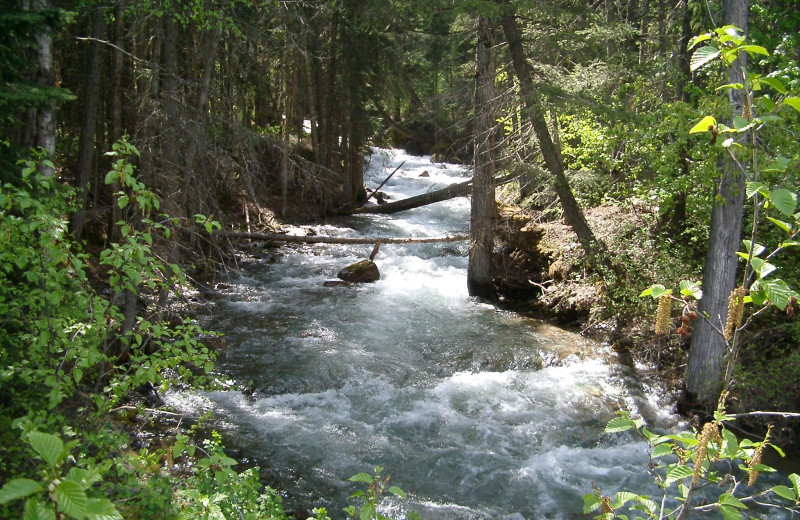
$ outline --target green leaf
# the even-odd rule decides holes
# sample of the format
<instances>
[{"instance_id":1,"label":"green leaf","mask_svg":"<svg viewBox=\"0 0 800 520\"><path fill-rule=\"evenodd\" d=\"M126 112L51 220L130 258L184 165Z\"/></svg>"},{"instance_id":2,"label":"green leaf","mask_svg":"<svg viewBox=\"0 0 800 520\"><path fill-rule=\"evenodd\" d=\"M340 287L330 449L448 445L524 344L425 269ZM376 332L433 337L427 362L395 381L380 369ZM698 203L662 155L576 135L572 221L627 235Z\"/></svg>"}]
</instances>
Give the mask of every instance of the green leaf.
<instances>
[{"instance_id":1,"label":"green leaf","mask_svg":"<svg viewBox=\"0 0 800 520\"><path fill-rule=\"evenodd\" d=\"M604 433L617 433L629 430L637 426L636 422L630 419L623 417L615 417L609 421L605 428Z\"/></svg>"},{"instance_id":2,"label":"green leaf","mask_svg":"<svg viewBox=\"0 0 800 520\"><path fill-rule=\"evenodd\" d=\"M373 477L366 473L362 472L348 478L348 481L357 482L368 483L368 484L373 482Z\"/></svg>"},{"instance_id":3,"label":"green leaf","mask_svg":"<svg viewBox=\"0 0 800 520\"><path fill-rule=\"evenodd\" d=\"M793 97L788 97L784 98L783 103L784 104L789 106L800 112L800 97L796 97L792 96Z\"/></svg>"},{"instance_id":4,"label":"green leaf","mask_svg":"<svg viewBox=\"0 0 800 520\"><path fill-rule=\"evenodd\" d=\"M766 277L778 268L771 263L756 257L751 258L751 264L761 280Z\"/></svg>"},{"instance_id":5,"label":"green leaf","mask_svg":"<svg viewBox=\"0 0 800 520\"><path fill-rule=\"evenodd\" d=\"M797 496L794 491L790 488L782 485L777 485L770 490L780 497L792 501L797 501Z\"/></svg>"},{"instance_id":6,"label":"green leaf","mask_svg":"<svg viewBox=\"0 0 800 520\"><path fill-rule=\"evenodd\" d=\"M621 507L625 504L630 501L639 501L639 495L631 492L625 491L621 491L616 493L614 497L615 508Z\"/></svg>"},{"instance_id":7,"label":"green leaf","mask_svg":"<svg viewBox=\"0 0 800 520\"><path fill-rule=\"evenodd\" d=\"M758 82L769 86L781 94L786 94L787 90L780 79L771 77L763 77L758 79Z\"/></svg>"},{"instance_id":8,"label":"green leaf","mask_svg":"<svg viewBox=\"0 0 800 520\"><path fill-rule=\"evenodd\" d=\"M86 518L89 520L122 520L122 515L117 510L111 501L107 499L89 499L87 503L86 512Z\"/></svg>"},{"instance_id":9,"label":"green leaf","mask_svg":"<svg viewBox=\"0 0 800 520\"><path fill-rule=\"evenodd\" d=\"M800 295L793 290L781 279L777 279L770 281L762 281L761 286L770 302L781 310L785 310L792 297L798 298Z\"/></svg>"},{"instance_id":10,"label":"green leaf","mask_svg":"<svg viewBox=\"0 0 800 520\"><path fill-rule=\"evenodd\" d=\"M730 430L724 429L722 431L722 436L726 443L726 447L725 452L726 457L733 459L737 454L739 450L739 446L737 437Z\"/></svg>"},{"instance_id":11,"label":"green leaf","mask_svg":"<svg viewBox=\"0 0 800 520\"><path fill-rule=\"evenodd\" d=\"M24 512L23 520L55 520L55 512L51 509L46 507L38 501L31 498L26 501Z\"/></svg>"},{"instance_id":12,"label":"green leaf","mask_svg":"<svg viewBox=\"0 0 800 520\"><path fill-rule=\"evenodd\" d=\"M742 518L741 513L735 508L728 505L720 505L719 509L723 516L724 520L741 520Z\"/></svg>"},{"instance_id":13,"label":"green leaf","mask_svg":"<svg viewBox=\"0 0 800 520\"><path fill-rule=\"evenodd\" d=\"M375 510L374 504L367 503L362 506L359 517L360 517L360 520L370 520L374 516Z\"/></svg>"},{"instance_id":14,"label":"green leaf","mask_svg":"<svg viewBox=\"0 0 800 520\"><path fill-rule=\"evenodd\" d=\"M735 129L740 131L747 128L751 125L750 121L743 117L736 114L733 118L733 124Z\"/></svg>"},{"instance_id":15,"label":"green leaf","mask_svg":"<svg viewBox=\"0 0 800 520\"><path fill-rule=\"evenodd\" d=\"M712 116L705 116L696 124L690 129L689 134L705 132L709 132L711 128L714 128L717 124L716 119Z\"/></svg>"},{"instance_id":16,"label":"green leaf","mask_svg":"<svg viewBox=\"0 0 800 520\"><path fill-rule=\"evenodd\" d=\"M770 200L775 207L782 213L787 216L792 217L797 206L797 195L794 193L786 189L778 189L771 192L770 196Z\"/></svg>"},{"instance_id":17,"label":"green leaf","mask_svg":"<svg viewBox=\"0 0 800 520\"><path fill-rule=\"evenodd\" d=\"M767 49L761 46L757 45L747 44L749 45L743 45L739 47L739 49L747 52L751 55L757 54L767 56L769 56L769 53Z\"/></svg>"},{"instance_id":18,"label":"green leaf","mask_svg":"<svg viewBox=\"0 0 800 520\"><path fill-rule=\"evenodd\" d=\"M792 228L792 226L788 223L775 219L771 217L767 217L768 220L772 222L785 232L791 234Z\"/></svg>"},{"instance_id":19,"label":"green leaf","mask_svg":"<svg viewBox=\"0 0 800 520\"><path fill-rule=\"evenodd\" d=\"M719 56L720 52L716 47L710 46L705 46L698 49L693 53L690 64L691 71L695 71L704 66Z\"/></svg>"},{"instance_id":20,"label":"green leaf","mask_svg":"<svg viewBox=\"0 0 800 520\"><path fill-rule=\"evenodd\" d=\"M728 493L723 493L719 499L720 504L727 505L739 509L747 509L747 506L738 499L732 495Z\"/></svg>"},{"instance_id":21,"label":"green leaf","mask_svg":"<svg viewBox=\"0 0 800 520\"><path fill-rule=\"evenodd\" d=\"M789 240L791 241L786 241L781 243L780 246L782 248L791 247L795 247L800 246L800 241L799 241Z\"/></svg>"},{"instance_id":22,"label":"green leaf","mask_svg":"<svg viewBox=\"0 0 800 520\"><path fill-rule=\"evenodd\" d=\"M800 476L795 473L793 473L788 476L793 485L793 489L796 495L800 496Z\"/></svg>"},{"instance_id":23,"label":"green leaf","mask_svg":"<svg viewBox=\"0 0 800 520\"><path fill-rule=\"evenodd\" d=\"M663 443L654 447L651 453L651 458L656 458L672 454L673 452L671 444L667 443Z\"/></svg>"},{"instance_id":24,"label":"green leaf","mask_svg":"<svg viewBox=\"0 0 800 520\"><path fill-rule=\"evenodd\" d=\"M731 83L723 85L720 86L715 89L716 91L728 89L733 89L740 90L744 89L744 85L741 83L736 82L738 83Z\"/></svg>"},{"instance_id":25,"label":"green leaf","mask_svg":"<svg viewBox=\"0 0 800 520\"><path fill-rule=\"evenodd\" d=\"M63 458L64 445L60 438L53 435L37 431L33 431L28 434L27 439L32 448L37 452L50 468L55 468L59 466Z\"/></svg>"},{"instance_id":26,"label":"green leaf","mask_svg":"<svg viewBox=\"0 0 800 520\"><path fill-rule=\"evenodd\" d=\"M402 489L396 486L390 486L387 491L401 498L406 499L407 495Z\"/></svg>"},{"instance_id":27,"label":"green leaf","mask_svg":"<svg viewBox=\"0 0 800 520\"><path fill-rule=\"evenodd\" d=\"M698 283L690 280L682 280L679 285L680 289L680 294L684 296L690 296L698 300L702 298L702 291Z\"/></svg>"},{"instance_id":28,"label":"green leaf","mask_svg":"<svg viewBox=\"0 0 800 520\"><path fill-rule=\"evenodd\" d=\"M673 467L668 470L666 477L666 483L668 484L675 481L687 478L692 477L693 473L693 468L687 466L679 465Z\"/></svg>"},{"instance_id":29,"label":"green leaf","mask_svg":"<svg viewBox=\"0 0 800 520\"><path fill-rule=\"evenodd\" d=\"M590 493L585 495L584 496L584 500L583 513L586 514L590 513L596 510L601 506L602 502L601 497L594 493Z\"/></svg>"},{"instance_id":30,"label":"green leaf","mask_svg":"<svg viewBox=\"0 0 800 520\"><path fill-rule=\"evenodd\" d=\"M64 480L58 486L55 491L54 496L60 511L74 518L85 518L88 499L81 485L69 480Z\"/></svg>"},{"instance_id":31,"label":"green leaf","mask_svg":"<svg viewBox=\"0 0 800 520\"><path fill-rule=\"evenodd\" d=\"M124 209L129 203L130 199L127 195L123 195L118 198L118 202L117 202L120 209Z\"/></svg>"},{"instance_id":32,"label":"green leaf","mask_svg":"<svg viewBox=\"0 0 800 520\"><path fill-rule=\"evenodd\" d=\"M756 243L753 252L753 256L757 257L761 255L766 249L762 244ZM743 246L744 244L745 250L749 253L751 250L752 244L750 240L742 240ZM747 258L747 256L744 257Z\"/></svg>"},{"instance_id":33,"label":"green leaf","mask_svg":"<svg viewBox=\"0 0 800 520\"><path fill-rule=\"evenodd\" d=\"M709 33L705 33L700 35L692 37L689 42L687 48L690 49L698 44L711 39L712 35Z\"/></svg>"},{"instance_id":34,"label":"green leaf","mask_svg":"<svg viewBox=\"0 0 800 520\"><path fill-rule=\"evenodd\" d=\"M29 496L42 491L43 489L38 483L30 479L24 478L19 479L14 479L6 483L0 490L0 504L4 504L8 502Z\"/></svg>"}]
</instances>

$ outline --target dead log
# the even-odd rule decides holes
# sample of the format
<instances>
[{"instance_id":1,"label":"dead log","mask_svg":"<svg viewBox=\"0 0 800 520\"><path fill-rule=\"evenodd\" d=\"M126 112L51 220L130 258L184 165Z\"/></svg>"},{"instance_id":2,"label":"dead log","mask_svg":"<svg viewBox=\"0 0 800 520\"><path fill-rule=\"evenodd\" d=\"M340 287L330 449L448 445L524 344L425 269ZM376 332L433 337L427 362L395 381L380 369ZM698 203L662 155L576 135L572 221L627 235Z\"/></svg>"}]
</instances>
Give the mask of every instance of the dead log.
<instances>
[{"instance_id":1,"label":"dead log","mask_svg":"<svg viewBox=\"0 0 800 520\"><path fill-rule=\"evenodd\" d=\"M390 203L374 206L370 206L354 208L341 208L333 212L333 214L339 216L359 214L389 214L404 211L447 200L461 196L466 196L470 194L472 190L472 179L464 182L447 186L447 187L416 196ZM509 175L495 181L495 185L498 186L505 184L515 179L516 175Z\"/></svg>"},{"instance_id":2,"label":"dead log","mask_svg":"<svg viewBox=\"0 0 800 520\"><path fill-rule=\"evenodd\" d=\"M316 243L339 244L374 244L378 243L385 244L415 244L438 243L465 241L469 241L469 235L457 235L441 237L401 238L379 237L341 237L307 236L288 235L275 233L252 233L244 232L228 231L224 233L226 237L234 239L242 239L294 243Z\"/></svg>"}]
</instances>

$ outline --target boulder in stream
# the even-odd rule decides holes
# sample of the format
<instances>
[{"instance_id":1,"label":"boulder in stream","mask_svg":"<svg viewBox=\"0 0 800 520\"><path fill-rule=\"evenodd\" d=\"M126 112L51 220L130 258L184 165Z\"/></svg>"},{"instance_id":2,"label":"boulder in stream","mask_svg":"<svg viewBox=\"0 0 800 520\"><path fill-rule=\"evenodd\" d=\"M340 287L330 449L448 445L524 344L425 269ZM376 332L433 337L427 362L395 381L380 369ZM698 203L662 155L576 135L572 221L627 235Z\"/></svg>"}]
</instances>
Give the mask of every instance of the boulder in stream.
<instances>
[{"instance_id":1,"label":"boulder in stream","mask_svg":"<svg viewBox=\"0 0 800 520\"><path fill-rule=\"evenodd\" d=\"M358 283L367 283L374 282L380 279L380 274L376 265L372 260L364 259L348 266L339 271L337 277L347 282Z\"/></svg>"}]
</instances>

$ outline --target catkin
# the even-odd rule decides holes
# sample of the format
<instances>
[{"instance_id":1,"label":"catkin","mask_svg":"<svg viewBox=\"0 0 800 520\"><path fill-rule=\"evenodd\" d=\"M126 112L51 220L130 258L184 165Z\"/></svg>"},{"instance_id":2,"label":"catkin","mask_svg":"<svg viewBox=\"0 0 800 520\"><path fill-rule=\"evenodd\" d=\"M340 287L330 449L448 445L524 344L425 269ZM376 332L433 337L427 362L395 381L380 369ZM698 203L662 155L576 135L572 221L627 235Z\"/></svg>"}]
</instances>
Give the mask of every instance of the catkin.
<instances>
[{"instance_id":1,"label":"catkin","mask_svg":"<svg viewBox=\"0 0 800 520\"><path fill-rule=\"evenodd\" d=\"M745 290L743 286L740 286L733 289L729 297L728 312L724 333L724 337L726 341L731 339L733 336L737 327L741 326L743 315Z\"/></svg>"},{"instance_id":2,"label":"catkin","mask_svg":"<svg viewBox=\"0 0 800 520\"><path fill-rule=\"evenodd\" d=\"M698 443L695 455L694 466L692 480L692 485L695 486L698 484L702 469L702 465L707 456L708 446L709 442L713 440L719 442L720 442L720 435L716 424L712 422L704 424Z\"/></svg>"},{"instance_id":3,"label":"catkin","mask_svg":"<svg viewBox=\"0 0 800 520\"><path fill-rule=\"evenodd\" d=\"M748 483L749 486L753 486L756 482L759 475L759 471L754 469L757 465L761 464L763 448L768 444L769 439L772 427L772 425L769 425L764 441L754 450L754 453L752 458L748 464L748 468L751 470L749 474Z\"/></svg>"},{"instance_id":4,"label":"catkin","mask_svg":"<svg viewBox=\"0 0 800 520\"><path fill-rule=\"evenodd\" d=\"M655 334L668 334L670 322L671 300L670 296L667 294L663 294L659 299L656 319L655 324Z\"/></svg>"}]
</instances>

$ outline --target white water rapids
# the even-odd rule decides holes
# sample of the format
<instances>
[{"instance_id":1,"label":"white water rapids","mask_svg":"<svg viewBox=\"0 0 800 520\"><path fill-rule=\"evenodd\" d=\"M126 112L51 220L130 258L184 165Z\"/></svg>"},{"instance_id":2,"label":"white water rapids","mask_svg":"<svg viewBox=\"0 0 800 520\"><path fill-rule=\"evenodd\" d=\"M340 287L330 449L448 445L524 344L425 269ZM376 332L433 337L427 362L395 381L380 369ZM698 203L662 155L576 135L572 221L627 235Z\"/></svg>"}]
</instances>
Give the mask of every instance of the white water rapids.
<instances>
[{"instance_id":1,"label":"white water rapids","mask_svg":"<svg viewBox=\"0 0 800 520\"><path fill-rule=\"evenodd\" d=\"M245 261L205 326L227 334L227 355L217 368L221 375L249 386L254 392L169 393L168 399L176 408L198 414L211 409L232 444L261 465L263 474L273 486L287 491L287 508L326 506L333 518L342 518L347 496L358 488L345 480L376 465L385 467L395 484L409 493L408 501L384 500L383 513L401 519L404 511L416 509L424 519L579 519L584 496L595 484L608 496L621 489L652 491L646 446L630 435L603 435L602 428L620 407L663 425L671 419L667 400L641 383L626 367L608 363L602 346L543 323L498 310L469 298L466 288L466 244L382 245L376 260L382 276L377 283L351 287L323 287L343 267L370 254L371 246L314 245L288 246ZM435 236L469 232L469 200L460 198L390 216L366 215L338 219L312 228L321 236ZM376 187L402 160L407 162L382 189L393 201L466 179L466 168L429 163L429 158L375 149L366 173L368 187Z\"/></svg>"}]
</instances>

